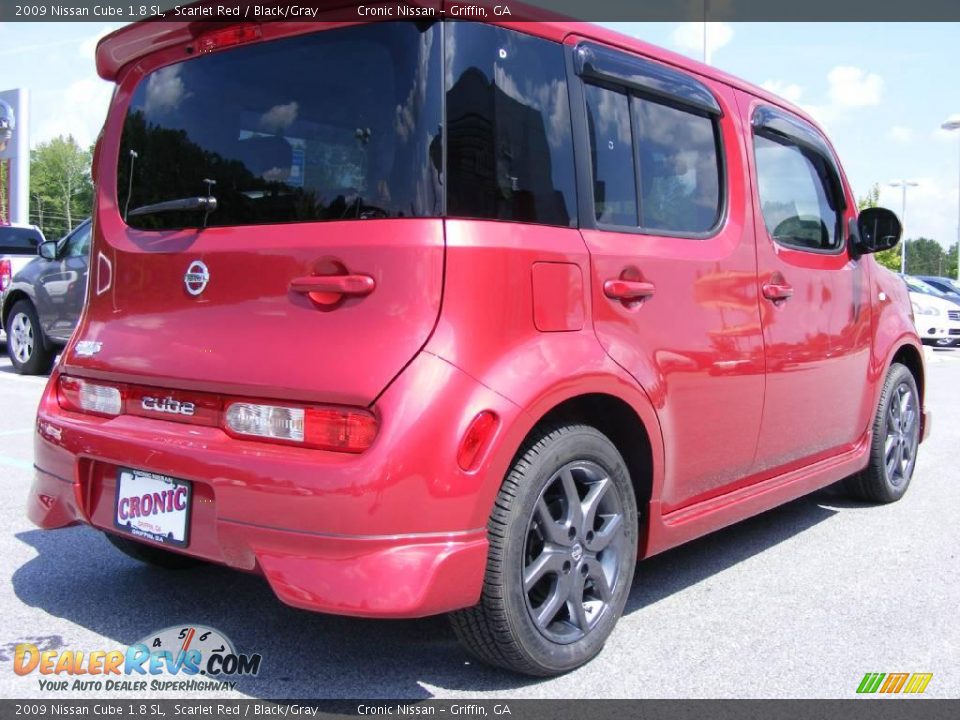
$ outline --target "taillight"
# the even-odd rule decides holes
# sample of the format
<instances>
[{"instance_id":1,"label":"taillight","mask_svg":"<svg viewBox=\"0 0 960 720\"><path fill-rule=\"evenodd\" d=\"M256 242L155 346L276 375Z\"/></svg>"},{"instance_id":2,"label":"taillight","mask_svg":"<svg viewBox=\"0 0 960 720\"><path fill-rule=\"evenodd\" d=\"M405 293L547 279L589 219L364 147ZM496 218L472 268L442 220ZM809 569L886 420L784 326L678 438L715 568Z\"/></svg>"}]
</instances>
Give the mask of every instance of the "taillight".
<instances>
[{"instance_id":1,"label":"taillight","mask_svg":"<svg viewBox=\"0 0 960 720\"><path fill-rule=\"evenodd\" d=\"M240 25L212 32L200 37L197 44L200 53L204 53L253 41L260 39L262 34L259 25Z\"/></svg>"},{"instance_id":2,"label":"taillight","mask_svg":"<svg viewBox=\"0 0 960 720\"><path fill-rule=\"evenodd\" d=\"M471 422L462 440L458 451L457 460L459 467L465 471L475 470L482 458L483 452L489 444L499 424L499 420L496 414L489 410L485 410L478 414Z\"/></svg>"},{"instance_id":3,"label":"taillight","mask_svg":"<svg viewBox=\"0 0 960 720\"><path fill-rule=\"evenodd\" d=\"M374 415L364 409L325 407L304 407L269 405L247 402L231 402L226 408L224 415L224 428L229 432L240 436L293 443L307 447L353 453L359 453L371 446L377 434L378 424Z\"/></svg>"},{"instance_id":4,"label":"taillight","mask_svg":"<svg viewBox=\"0 0 960 720\"><path fill-rule=\"evenodd\" d=\"M0 291L6 290L10 286L12 275L12 267L10 259L2 259L0 262Z\"/></svg>"},{"instance_id":5,"label":"taillight","mask_svg":"<svg viewBox=\"0 0 960 720\"><path fill-rule=\"evenodd\" d=\"M60 376L58 380L57 394L59 405L66 410L96 414L110 417L119 415L123 408L123 395L120 389L113 386L98 384L72 377Z\"/></svg>"}]
</instances>

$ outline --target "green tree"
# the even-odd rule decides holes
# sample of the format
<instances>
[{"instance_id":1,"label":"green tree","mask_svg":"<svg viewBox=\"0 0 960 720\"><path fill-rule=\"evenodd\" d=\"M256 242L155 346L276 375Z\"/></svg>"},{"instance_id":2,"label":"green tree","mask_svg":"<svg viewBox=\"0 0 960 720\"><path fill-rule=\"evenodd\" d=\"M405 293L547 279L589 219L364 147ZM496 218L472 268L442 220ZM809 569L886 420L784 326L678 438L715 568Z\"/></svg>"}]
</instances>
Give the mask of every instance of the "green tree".
<instances>
[{"instance_id":1,"label":"green tree","mask_svg":"<svg viewBox=\"0 0 960 720\"><path fill-rule=\"evenodd\" d=\"M52 238L60 237L90 214L93 200L93 187L90 173L91 153L81 148L72 136L60 137L38 145L31 153L30 194L33 206L32 218L41 228L46 236Z\"/></svg>"},{"instance_id":2,"label":"green tree","mask_svg":"<svg viewBox=\"0 0 960 720\"><path fill-rule=\"evenodd\" d=\"M912 275L944 275L948 267L947 253L937 241L927 238L921 237L920 238L908 240L906 246L906 271Z\"/></svg>"}]
</instances>

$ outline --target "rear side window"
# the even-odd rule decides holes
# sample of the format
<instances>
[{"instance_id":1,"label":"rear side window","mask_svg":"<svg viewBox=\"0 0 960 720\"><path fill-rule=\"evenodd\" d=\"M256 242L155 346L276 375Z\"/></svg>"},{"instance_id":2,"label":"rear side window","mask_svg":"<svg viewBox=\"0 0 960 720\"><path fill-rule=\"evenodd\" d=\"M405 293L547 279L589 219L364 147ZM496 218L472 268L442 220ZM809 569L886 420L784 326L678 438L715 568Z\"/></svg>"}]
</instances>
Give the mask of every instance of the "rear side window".
<instances>
[{"instance_id":1,"label":"rear side window","mask_svg":"<svg viewBox=\"0 0 960 720\"><path fill-rule=\"evenodd\" d=\"M558 44L489 25L453 22L446 24L446 50L447 174L447 211L450 216L497 219L565 226L576 224L576 199L572 138L563 51Z\"/></svg>"},{"instance_id":2,"label":"rear side window","mask_svg":"<svg viewBox=\"0 0 960 720\"><path fill-rule=\"evenodd\" d=\"M438 26L409 23L373 23L233 48L158 69L143 79L135 91L124 126L118 168L118 200L121 211L172 200L206 195L210 179L218 207L206 220L212 226L361 219L436 216L442 213L441 75L440 34ZM173 211L127 216L133 227L159 229L197 226L203 223L203 212Z\"/></svg>"},{"instance_id":3,"label":"rear side window","mask_svg":"<svg viewBox=\"0 0 960 720\"><path fill-rule=\"evenodd\" d=\"M36 229L30 228L6 227L0 226L0 254L35 254L38 246L42 240L40 233Z\"/></svg>"},{"instance_id":4,"label":"rear side window","mask_svg":"<svg viewBox=\"0 0 960 720\"><path fill-rule=\"evenodd\" d=\"M812 151L780 138L776 139L757 134L754 138L758 190L765 226L772 239L779 243L801 249L821 252L838 250L842 245L838 204L832 194L829 179L830 170L822 157Z\"/></svg>"},{"instance_id":5,"label":"rear side window","mask_svg":"<svg viewBox=\"0 0 960 720\"><path fill-rule=\"evenodd\" d=\"M593 174L593 187L595 218L599 224L638 226L636 180L629 103L627 94L593 85L584 85L586 103L589 144Z\"/></svg>"},{"instance_id":6,"label":"rear side window","mask_svg":"<svg viewBox=\"0 0 960 720\"><path fill-rule=\"evenodd\" d=\"M716 225L720 215L720 171L715 124L709 117L637 97L633 100L640 170L642 226L649 231L682 234L698 234L707 232Z\"/></svg>"},{"instance_id":7,"label":"rear side window","mask_svg":"<svg viewBox=\"0 0 960 720\"><path fill-rule=\"evenodd\" d=\"M719 221L722 209L721 159L717 119L694 108L679 108L627 90L585 83L583 87L586 107L588 140L590 150L595 218L600 226L638 229L646 233L679 236L701 235L712 230Z\"/></svg>"}]
</instances>

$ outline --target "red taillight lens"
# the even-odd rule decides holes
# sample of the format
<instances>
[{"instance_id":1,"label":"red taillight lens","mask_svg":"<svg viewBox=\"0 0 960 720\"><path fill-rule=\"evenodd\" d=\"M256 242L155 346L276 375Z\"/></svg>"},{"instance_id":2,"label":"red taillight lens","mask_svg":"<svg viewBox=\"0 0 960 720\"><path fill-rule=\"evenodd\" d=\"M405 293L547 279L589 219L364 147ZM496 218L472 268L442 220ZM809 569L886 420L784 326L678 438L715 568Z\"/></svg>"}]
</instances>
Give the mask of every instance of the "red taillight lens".
<instances>
[{"instance_id":1,"label":"red taillight lens","mask_svg":"<svg viewBox=\"0 0 960 720\"><path fill-rule=\"evenodd\" d=\"M262 37L261 28L257 25L242 25L212 32L203 36L197 41L198 52L205 53L258 40Z\"/></svg>"},{"instance_id":2,"label":"red taillight lens","mask_svg":"<svg viewBox=\"0 0 960 720\"><path fill-rule=\"evenodd\" d=\"M481 459L484 451L492 438L499 424L499 420L496 414L489 410L485 410L477 415L471 422L461 442L457 458L458 466L465 471L471 471L476 469Z\"/></svg>"},{"instance_id":3,"label":"red taillight lens","mask_svg":"<svg viewBox=\"0 0 960 720\"><path fill-rule=\"evenodd\" d=\"M12 277L12 267L10 259L2 259L0 262L0 291L6 290L10 285Z\"/></svg>"},{"instance_id":4,"label":"red taillight lens","mask_svg":"<svg viewBox=\"0 0 960 720\"><path fill-rule=\"evenodd\" d=\"M108 385L97 384L76 378L60 376L58 380L57 392L58 402L62 408L70 411L87 413L111 417L121 414L123 407L123 394L120 388Z\"/></svg>"},{"instance_id":5,"label":"red taillight lens","mask_svg":"<svg viewBox=\"0 0 960 720\"><path fill-rule=\"evenodd\" d=\"M324 407L305 407L270 405L248 402L231 402L225 409L223 419L225 431L237 436L291 443L308 447L342 452L357 453L364 451L372 444L377 434L378 424L374 415L363 409Z\"/></svg>"}]
</instances>

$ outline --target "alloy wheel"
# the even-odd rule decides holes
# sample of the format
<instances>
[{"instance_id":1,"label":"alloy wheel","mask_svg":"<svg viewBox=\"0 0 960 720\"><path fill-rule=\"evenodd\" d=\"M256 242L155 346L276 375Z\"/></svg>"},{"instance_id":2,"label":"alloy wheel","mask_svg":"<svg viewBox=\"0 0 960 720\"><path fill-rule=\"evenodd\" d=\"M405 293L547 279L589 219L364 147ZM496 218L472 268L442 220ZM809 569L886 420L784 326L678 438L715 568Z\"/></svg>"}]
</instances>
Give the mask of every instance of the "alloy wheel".
<instances>
[{"instance_id":1,"label":"alloy wheel","mask_svg":"<svg viewBox=\"0 0 960 720\"><path fill-rule=\"evenodd\" d=\"M21 312L14 315L13 319L10 325L9 340L13 354L16 359L20 364L24 364L28 362L33 354L35 343L34 329L29 316Z\"/></svg>"},{"instance_id":2,"label":"alloy wheel","mask_svg":"<svg viewBox=\"0 0 960 720\"><path fill-rule=\"evenodd\" d=\"M627 551L627 535L624 531L623 504L618 490L606 471L595 462L575 461L564 466L553 475L542 490L529 521L521 573L527 609L540 634L553 642L567 644L581 639L595 627L612 602L619 577L620 560Z\"/></svg>"},{"instance_id":3,"label":"alloy wheel","mask_svg":"<svg viewBox=\"0 0 960 720\"><path fill-rule=\"evenodd\" d=\"M887 476L891 484L898 487L910 478L915 460L919 436L918 427L918 408L915 394L906 383L901 383L895 390L890 400L887 415L887 426L884 450L884 458Z\"/></svg>"}]
</instances>

